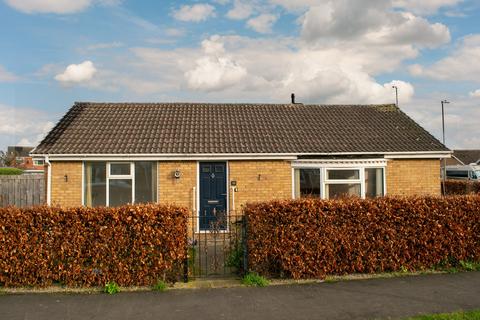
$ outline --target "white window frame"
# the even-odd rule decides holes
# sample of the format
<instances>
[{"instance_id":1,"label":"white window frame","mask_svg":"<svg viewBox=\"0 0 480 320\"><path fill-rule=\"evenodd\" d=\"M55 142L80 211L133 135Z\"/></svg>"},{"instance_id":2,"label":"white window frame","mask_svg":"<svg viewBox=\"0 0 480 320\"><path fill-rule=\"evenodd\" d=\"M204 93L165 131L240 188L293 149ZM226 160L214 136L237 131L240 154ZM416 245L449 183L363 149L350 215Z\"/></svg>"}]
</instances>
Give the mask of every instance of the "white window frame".
<instances>
[{"instance_id":1,"label":"white window frame","mask_svg":"<svg viewBox=\"0 0 480 320\"><path fill-rule=\"evenodd\" d=\"M43 166L45 165L45 161L40 159L34 159L33 162L34 165L37 166ZM38 162L42 162L41 164Z\"/></svg>"},{"instance_id":2,"label":"white window frame","mask_svg":"<svg viewBox=\"0 0 480 320\"><path fill-rule=\"evenodd\" d=\"M125 180L130 179L132 182L132 186L131 191L132 195L132 200L131 204L135 204L135 163L133 162L107 162L107 166L106 171L107 169L106 182L106 206L109 207L110 205L110 198L109 200L110 192L109 193L110 186L110 180ZM111 164L126 164L126 163L130 164L130 174L128 175L112 175L111 172Z\"/></svg>"},{"instance_id":3,"label":"white window frame","mask_svg":"<svg viewBox=\"0 0 480 320\"><path fill-rule=\"evenodd\" d=\"M321 176L320 174L321 180L320 179L321 187L321 191L322 199L329 199L326 190L326 185L339 184L360 184L360 197L365 199L365 189L364 168L360 167L342 167L340 168L330 167L327 168L321 168ZM339 171L354 170L358 171L359 175L359 179L328 179L328 171L331 170Z\"/></svg>"},{"instance_id":4,"label":"white window frame","mask_svg":"<svg viewBox=\"0 0 480 320\"><path fill-rule=\"evenodd\" d=\"M342 159L336 160L300 160L292 162L292 198L296 199L295 190L295 169L316 169L320 170L320 199L328 199L326 195L326 184L360 184L360 197L365 200L366 196L365 173L365 168L375 168L382 169L383 179L383 196L387 196L386 175L387 159L370 159L360 160ZM334 180L328 179L327 172L329 170L359 170L359 179L350 179Z\"/></svg>"}]
</instances>

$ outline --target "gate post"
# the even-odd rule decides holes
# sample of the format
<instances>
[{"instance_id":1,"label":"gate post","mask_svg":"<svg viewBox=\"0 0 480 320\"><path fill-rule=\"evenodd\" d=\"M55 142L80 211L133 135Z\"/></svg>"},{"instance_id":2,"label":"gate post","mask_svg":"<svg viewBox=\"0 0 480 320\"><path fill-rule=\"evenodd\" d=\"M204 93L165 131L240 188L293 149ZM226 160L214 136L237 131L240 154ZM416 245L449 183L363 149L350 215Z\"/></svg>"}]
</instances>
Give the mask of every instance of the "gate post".
<instances>
[{"instance_id":1,"label":"gate post","mask_svg":"<svg viewBox=\"0 0 480 320\"><path fill-rule=\"evenodd\" d=\"M183 282L186 283L188 282L189 262L189 241L188 232L189 228L190 218L187 218L186 229L186 235L185 248L185 256L183 264Z\"/></svg>"},{"instance_id":2,"label":"gate post","mask_svg":"<svg viewBox=\"0 0 480 320\"><path fill-rule=\"evenodd\" d=\"M248 251L247 240L248 234L247 217L244 213L242 220L242 237L243 257L243 270L244 274L248 274Z\"/></svg>"}]
</instances>

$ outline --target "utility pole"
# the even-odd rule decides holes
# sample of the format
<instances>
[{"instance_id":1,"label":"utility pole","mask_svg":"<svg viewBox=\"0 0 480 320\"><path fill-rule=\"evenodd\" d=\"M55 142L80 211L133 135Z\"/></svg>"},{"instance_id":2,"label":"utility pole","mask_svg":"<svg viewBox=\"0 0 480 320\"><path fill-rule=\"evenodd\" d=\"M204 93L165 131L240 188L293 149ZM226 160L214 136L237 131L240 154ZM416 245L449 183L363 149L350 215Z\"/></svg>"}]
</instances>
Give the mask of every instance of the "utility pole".
<instances>
[{"instance_id":1,"label":"utility pole","mask_svg":"<svg viewBox=\"0 0 480 320\"><path fill-rule=\"evenodd\" d=\"M399 107L398 96L398 87L395 85L393 85L392 88L395 89L396 97L396 105L397 109Z\"/></svg>"},{"instance_id":2,"label":"utility pole","mask_svg":"<svg viewBox=\"0 0 480 320\"><path fill-rule=\"evenodd\" d=\"M445 123L444 118L445 120L444 110L444 106L445 104L449 104L450 102L446 100L442 100L441 102L442 120L442 141L444 146L445 144ZM445 187L446 173L446 158L443 158L443 169L442 180L443 194L445 197L446 193Z\"/></svg>"}]
</instances>

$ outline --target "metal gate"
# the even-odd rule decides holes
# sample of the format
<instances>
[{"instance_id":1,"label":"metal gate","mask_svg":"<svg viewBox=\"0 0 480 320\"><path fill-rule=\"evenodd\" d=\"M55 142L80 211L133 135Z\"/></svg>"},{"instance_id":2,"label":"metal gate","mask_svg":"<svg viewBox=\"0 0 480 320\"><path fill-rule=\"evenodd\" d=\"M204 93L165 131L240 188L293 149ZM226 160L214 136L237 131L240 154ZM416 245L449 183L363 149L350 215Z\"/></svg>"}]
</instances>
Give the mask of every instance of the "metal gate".
<instances>
[{"instance_id":1,"label":"metal gate","mask_svg":"<svg viewBox=\"0 0 480 320\"><path fill-rule=\"evenodd\" d=\"M243 215L234 215L223 212L217 212L214 210L212 215L191 215L189 223L189 237L188 260L185 267L186 279L191 278L197 278L216 277L220 278L231 277L242 275L247 266L246 237L246 221Z\"/></svg>"}]
</instances>

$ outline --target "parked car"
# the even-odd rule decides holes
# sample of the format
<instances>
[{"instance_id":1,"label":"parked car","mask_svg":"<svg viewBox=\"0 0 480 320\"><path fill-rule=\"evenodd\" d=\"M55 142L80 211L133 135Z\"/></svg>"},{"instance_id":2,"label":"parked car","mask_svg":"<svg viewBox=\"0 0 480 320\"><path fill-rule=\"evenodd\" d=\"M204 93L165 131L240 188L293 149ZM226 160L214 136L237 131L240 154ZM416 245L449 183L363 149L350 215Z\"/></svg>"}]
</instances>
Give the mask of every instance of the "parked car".
<instances>
[{"instance_id":1,"label":"parked car","mask_svg":"<svg viewBox=\"0 0 480 320\"><path fill-rule=\"evenodd\" d=\"M472 164L468 165L464 165L446 166L446 178L449 179L472 180L479 180L480 182L480 165L475 164Z\"/></svg>"}]
</instances>

